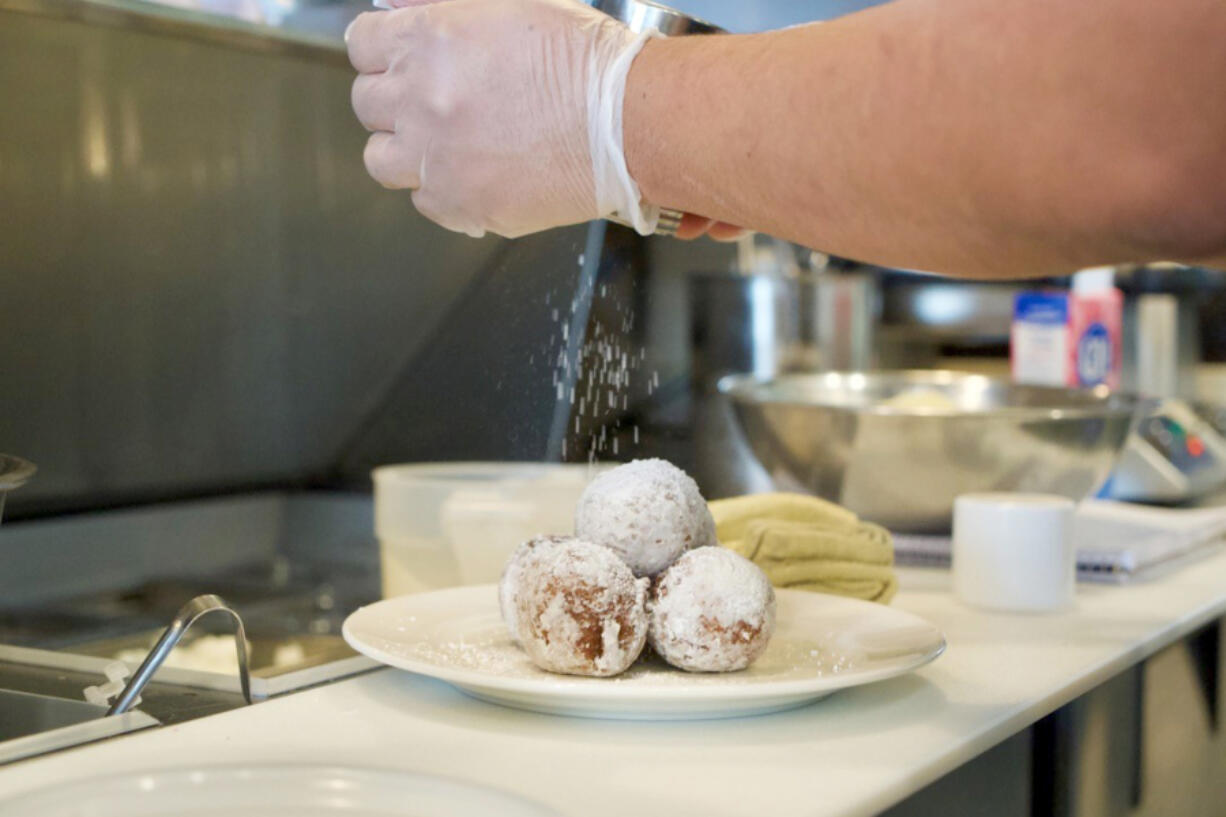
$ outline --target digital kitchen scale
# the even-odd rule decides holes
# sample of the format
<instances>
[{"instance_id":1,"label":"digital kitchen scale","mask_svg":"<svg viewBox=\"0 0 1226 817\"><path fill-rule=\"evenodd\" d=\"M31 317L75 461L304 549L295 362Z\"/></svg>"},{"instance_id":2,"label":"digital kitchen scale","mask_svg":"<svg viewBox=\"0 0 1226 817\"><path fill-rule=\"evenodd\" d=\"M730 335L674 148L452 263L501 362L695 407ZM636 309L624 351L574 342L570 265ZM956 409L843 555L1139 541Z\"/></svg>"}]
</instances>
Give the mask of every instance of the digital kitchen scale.
<instances>
[{"instance_id":1,"label":"digital kitchen scale","mask_svg":"<svg viewBox=\"0 0 1226 817\"><path fill-rule=\"evenodd\" d=\"M1226 408L1194 407L1183 400L1167 399L1139 423L1128 441L1117 466L1099 497L1136 502L1179 503L1202 496L1226 485Z\"/></svg>"}]
</instances>

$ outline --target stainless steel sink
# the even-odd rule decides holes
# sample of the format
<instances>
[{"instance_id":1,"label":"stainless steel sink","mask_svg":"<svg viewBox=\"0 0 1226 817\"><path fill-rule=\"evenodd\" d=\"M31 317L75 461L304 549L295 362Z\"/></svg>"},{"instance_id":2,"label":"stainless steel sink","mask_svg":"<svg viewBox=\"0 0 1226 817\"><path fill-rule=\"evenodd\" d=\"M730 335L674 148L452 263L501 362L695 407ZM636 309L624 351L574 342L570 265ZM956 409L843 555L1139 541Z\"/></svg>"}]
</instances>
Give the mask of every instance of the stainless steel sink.
<instances>
[{"instance_id":1,"label":"stainless steel sink","mask_svg":"<svg viewBox=\"0 0 1226 817\"><path fill-rule=\"evenodd\" d=\"M100 705L48 695L0 689L0 764L129 732L160 724L155 718L141 711L132 711L119 716L105 717L106 708Z\"/></svg>"},{"instance_id":2,"label":"stainless steel sink","mask_svg":"<svg viewBox=\"0 0 1226 817\"><path fill-rule=\"evenodd\" d=\"M222 593L242 614L252 646L253 690L260 699L371 669L369 660L355 655L338 635L347 612L379 596L378 551L370 531L370 502L368 498L259 495L23 522L0 531L0 549L11 556L0 573L0 764L158 724L174 725L247 705L230 670L165 665L143 690L138 712L103 718L103 709L81 701L83 688L105 682L104 668L122 652L145 653L184 601L202 593ZM210 633L206 618L200 632Z\"/></svg>"},{"instance_id":3,"label":"stainless steel sink","mask_svg":"<svg viewBox=\"0 0 1226 817\"><path fill-rule=\"evenodd\" d=\"M56 697L8 690L0 690L0 742L67 726L71 726L98 718L101 707L82 701L74 701Z\"/></svg>"},{"instance_id":4,"label":"stainless steel sink","mask_svg":"<svg viewBox=\"0 0 1226 817\"><path fill-rule=\"evenodd\" d=\"M105 718L105 708L81 700L84 687L105 682L101 674L0 661L0 765L25 758L131 732L151 726L177 724L244 706L243 698L236 693L188 688L155 680L145 688L139 710Z\"/></svg>"}]
</instances>

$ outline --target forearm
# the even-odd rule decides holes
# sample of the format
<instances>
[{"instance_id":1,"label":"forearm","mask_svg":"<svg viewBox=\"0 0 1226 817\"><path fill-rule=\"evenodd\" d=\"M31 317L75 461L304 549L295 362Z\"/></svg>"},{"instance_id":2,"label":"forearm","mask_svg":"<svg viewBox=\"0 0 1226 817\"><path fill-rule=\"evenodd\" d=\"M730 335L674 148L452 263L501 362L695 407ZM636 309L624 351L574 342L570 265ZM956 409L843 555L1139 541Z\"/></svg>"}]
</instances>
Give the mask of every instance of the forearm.
<instances>
[{"instance_id":1,"label":"forearm","mask_svg":"<svg viewBox=\"0 0 1226 817\"><path fill-rule=\"evenodd\" d=\"M1226 248L1226 7L1216 0L1076 2L1057 0L900 0L826 24L753 36L681 39L649 43L631 71L625 98L626 159L647 200L764 231L837 254L886 264L970 275L1047 274L1095 263L1220 255Z\"/></svg>"}]
</instances>

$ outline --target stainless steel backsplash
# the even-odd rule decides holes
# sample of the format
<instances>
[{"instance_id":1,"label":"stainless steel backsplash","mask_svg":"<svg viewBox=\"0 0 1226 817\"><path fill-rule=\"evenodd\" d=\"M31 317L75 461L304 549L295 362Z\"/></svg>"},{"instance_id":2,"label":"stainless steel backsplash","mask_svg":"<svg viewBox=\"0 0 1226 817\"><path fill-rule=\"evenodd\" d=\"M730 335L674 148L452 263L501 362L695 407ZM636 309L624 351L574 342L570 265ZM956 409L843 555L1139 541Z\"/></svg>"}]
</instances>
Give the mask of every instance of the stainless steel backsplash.
<instances>
[{"instance_id":1,"label":"stainless steel backsplash","mask_svg":"<svg viewBox=\"0 0 1226 817\"><path fill-rule=\"evenodd\" d=\"M365 175L361 158L365 135L348 107L352 74L338 41L323 47L262 39L258 32L230 33L121 15L99 22L68 13L70 2L46 6L52 13L17 11L9 0L0 7L0 253L0 447L38 463L39 477L10 498L15 516L265 485L310 484L335 471L350 440L363 439L363 461L410 459L423 447L440 457L437 418L460 413L443 385L413 390L401 382L421 350L449 344L449 326L480 334L539 332L545 305L530 292L573 286L586 228L576 227L520 242L470 239L443 231L415 215L406 193L383 191ZM497 427L504 410L547 429L551 417L523 409L536 393L507 399L491 385L464 390L469 412ZM396 417L395 398L411 402L413 422L394 425L394 439L384 446L361 431L376 409ZM538 457L540 431L514 438L485 434L488 457ZM465 294L494 265L506 279L499 302L466 305ZM475 365L472 377L489 382L491 373Z\"/></svg>"}]
</instances>

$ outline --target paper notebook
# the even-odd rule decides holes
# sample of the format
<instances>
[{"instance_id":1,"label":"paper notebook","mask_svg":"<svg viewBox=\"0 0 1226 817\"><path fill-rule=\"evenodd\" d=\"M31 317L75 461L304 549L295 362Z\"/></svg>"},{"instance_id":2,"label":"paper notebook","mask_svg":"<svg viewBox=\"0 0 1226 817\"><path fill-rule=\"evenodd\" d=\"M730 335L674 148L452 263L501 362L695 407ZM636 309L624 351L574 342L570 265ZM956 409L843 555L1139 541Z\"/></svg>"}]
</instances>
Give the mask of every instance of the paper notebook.
<instances>
[{"instance_id":1,"label":"paper notebook","mask_svg":"<svg viewBox=\"0 0 1226 817\"><path fill-rule=\"evenodd\" d=\"M1079 581L1122 582L1145 575L1150 575L1208 553L1226 541L1226 508L1194 509L1157 508L1105 501L1093 500L1081 503L1076 514L1074 534L1077 554L1077 572ZM949 537L895 534L895 564L905 566L948 568L951 562L951 541Z\"/></svg>"}]
</instances>

